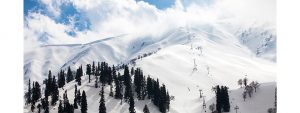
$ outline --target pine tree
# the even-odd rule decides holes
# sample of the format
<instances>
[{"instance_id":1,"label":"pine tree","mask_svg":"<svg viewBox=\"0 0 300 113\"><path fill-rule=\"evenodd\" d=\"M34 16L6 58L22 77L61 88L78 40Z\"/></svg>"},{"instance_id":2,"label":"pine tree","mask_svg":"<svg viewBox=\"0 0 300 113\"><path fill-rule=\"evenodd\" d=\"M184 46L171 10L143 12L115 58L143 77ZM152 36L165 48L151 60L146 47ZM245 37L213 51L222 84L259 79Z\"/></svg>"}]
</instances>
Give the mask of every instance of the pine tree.
<instances>
[{"instance_id":1,"label":"pine tree","mask_svg":"<svg viewBox=\"0 0 300 113\"><path fill-rule=\"evenodd\" d=\"M112 85L113 79L112 71L111 67L108 67L107 74L107 83L110 85Z\"/></svg>"},{"instance_id":2,"label":"pine tree","mask_svg":"<svg viewBox=\"0 0 300 113\"><path fill-rule=\"evenodd\" d=\"M230 110L230 105L228 92L228 88L226 87L225 86L223 91L225 92L223 92L224 98L224 104L223 102L224 105L223 106L224 112L229 112Z\"/></svg>"},{"instance_id":3,"label":"pine tree","mask_svg":"<svg viewBox=\"0 0 300 113\"><path fill-rule=\"evenodd\" d=\"M51 100L52 98L51 105L55 105L58 100L59 96L59 92L55 77L54 75L53 80L53 86L52 84L53 88L53 91L52 96Z\"/></svg>"},{"instance_id":4,"label":"pine tree","mask_svg":"<svg viewBox=\"0 0 300 113\"><path fill-rule=\"evenodd\" d=\"M146 84L147 86L146 81L146 77L144 76L142 76L141 87L141 100L144 100L146 98L147 92L147 87Z\"/></svg>"},{"instance_id":5,"label":"pine tree","mask_svg":"<svg viewBox=\"0 0 300 113\"><path fill-rule=\"evenodd\" d=\"M153 99L152 100L154 105L155 105L159 107L160 107L160 103L161 97L159 84L159 80L158 79L155 81L153 80L154 87L153 90Z\"/></svg>"},{"instance_id":6,"label":"pine tree","mask_svg":"<svg viewBox=\"0 0 300 113\"><path fill-rule=\"evenodd\" d=\"M32 94L32 102L34 103L38 101L38 100L41 96L41 91L40 86L38 82L33 82L34 84L33 83Z\"/></svg>"},{"instance_id":7,"label":"pine tree","mask_svg":"<svg viewBox=\"0 0 300 113\"><path fill-rule=\"evenodd\" d=\"M75 84L74 88L75 86L74 93L75 98L77 94L77 85Z\"/></svg>"},{"instance_id":8,"label":"pine tree","mask_svg":"<svg viewBox=\"0 0 300 113\"><path fill-rule=\"evenodd\" d=\"M103 87L108 81L108 79L109 73L108 64L104 62L102 62L101 65L100 80L100 81L102 84Z\"/></svg>"},{"instance_id":9,"label":"pine tree","mask_svg":"<svg viewBox=\"0 0 300 113\"><path fill-rule=\"evenodd\" d=\"M166 100L166 108L169 112L170 99L169 93L167 91Z\"/></svg>"},{"instance_id":10,"label":"pine tree","mask_svg":"<svg viewBox=\"0 0 300 113\"><path fill-rule=\"evenodd\" d=\"M46 83L45 92L45 96L47 99L50 94L51 96L52 90L52 85L51 87L52 83L52 77L51 70L49 70L48 77L48 79L46 79Z\"/></svg>"},{"instance_id":11,"label":"pine tree","mask_svg":"<svg viewBox=\"0 0 300 113\"><path fill-rule=\"evenodd\" d=\"M143 112L146 113L150 113L149 109L148 108L146 104L143 109Z\"/></svg>"},{"instance_id":12,"label":"pine tree","mask_svg":"<svg viewBox=\"0 0 300 113\"><path fill-rule=\"evenodd\" d=\"M100 102L99 109L99 113L106 113L105 101L104 94L104 88L102 87L101 91L101 95L100 93L101 97L100 101L99 104Z\"/></svg>"},{"instance_id":13,"label":"pine tree","mask_svg":"<svg viewBox=\"0 0 300 113\"><path fill-rule=\"evenodd\" d=\"M229 112L230 110L230 105L228 92L228 88L225 86L221 86L221 89L218 85L216 88L217 89L216 92L216 110L220 113L223 111L225 112Z\"/></svg>"},{"instance_id":14,"label":"pine tree","mask_svg":"<svg viewBox=\"0 0 300 113\"><path fill-rule=\"evenodd\" d=\"M128 68L125 64L124 74L124 78L125 92L124 96L125 102L128 102L130 98L130 95L132 95L131 81L131 77L130 77Z\"/></svg>"},{"instance_id":15,"label":"pine tree","mask_svg":"<svg viewBox=\"0 0 300 113\"><path fill-rule=\"evenodd\" d=\"M83 89L81 100L81 113L87 113L87 109L88 111L87 107L87 103L86 94L84 90Z\"/></svg>"},{"instance_id":16,"label":"pine tree","mask_svg":"<svg viewBox=\"0 0 300 113\"><path fill-rule=\"evenodd\" d=\"M60 82L62 82L62 86L64 86L66 82L66 75L64 70L62 70L61 72L62 78L61 76L62 81Z\"/></svg>"},{"instance_id":17,"label":"pine tree","mask_svg":"<svg viewBox=\"0 0 300 113\"><path fill-rule=\"evenodd\" d=\"M67 113L74 113L74 109L73 105L71 105L68 101L64 103L64 112Z\"/></svg>"},{"instance_id":18,"label":"pine tree","mask_svg":"<svg viewBox=\"0 0 300 113\"><path fill-rule=\"evenodd\" d=\"M221 94L220 87L218 86L216 86L216 111L217 109L218 113L221 113L222 107Z\"/></svg>"},{"instance_id":19,"label":"pine tree","mask_svg":"<svg viewBox=\"0 0 300 113\"><path fill-rule=\"evenodd\" d=\"M31 86L31 82L29 78L28 87L28 92L26 92L25 97L26 104L32 103L31 102L31 97L32 93Z\"/></svg>"},{"instance_id":20,"label":"pine tree","mask_svg":"<svg viewBox=\"0 0 300 113\"><path fill-rule=\"evenodd\" d=\"M159 91L160 95L159 93L160 97L159 102L160 100L159 105L159 109L162 113L166 113L166 110L167 106L166 108L167 99L167 95L165 86L163 83L163 85L160 89L160 93Z\"/></svg>"},{"instance_id":21,"label":"pine tree","mask_svg":"<svg viewBox=\"0 0 300 113\"><path fill-rule=\"evenodd\" d=\"M67 72L67 83L73 80L74 80L74 79L71 68L70 67L69 65Z\"/></svg>"},{"instance_id":22,"label":"pine tree","mask_svg":"<svg viewBox=\"0 0 300 113\"><path fill-rule=\"evenodd\" d=\"M76 71L76 81L80 87L81 84L81 75L82 77L81 72L81 68L79 67Z\"/></svg>"},{"instance_id":23,"label":"pine tree","mask_svg":"<svg viewBox=\"0 0 300 113\"><path fill-rule=\"evenodd\" d=\"M92 70L92 74L95 74L95 62L93 60L92 68L91 72Z\"/></svg>"},{"instance_id":24,"label":"pine tree","mask_svg":"<svg viewBox=\"0 0 300 113\"><path fill-rule=\"evenodd\" d=\"M59 101L58 113L63 113L64 109L62 105L61 101Z\"/></svg>"},{"instance_id":25,"label":"pine tree","mask_svg":"<svg viewBox=\"0 0 300 113\"><path fill-rule=\"evenodd\" d=\"M96 71L95 76L98 77L100 76L100 68L97 68Z\"/></svg>"},{"instance_id":26,"label":"pine tree","mask_svg":"<svg viewBox=\"0 0 300 113\"><path fill-rule=\"evenodd\" d=\"M131 71L131 75L134 75L134 68L132 66Z\"/></svg>"},{"instance_id":27,"label":"pine tree","mask_svg":"<svg viewBox=\"0 0 300 113\"><path fill-rule=\"evenodd\" d=\"M49 103L48 98L45 98L45 104L44 113L49 113Z\"/></svg>"},{"instance_id":28,"label":"pine tree","mask_svg":"<svg viewBox=\"0 0 300 113\"><path fill-rule=\"evenodd\" d=\"M95 82L95 88L98 88L98 78L99 77L95 76L96 77ZM97 71L96 72L97 74Z\"/></svg>"},{"instance_id":29,"label":"pine tree","mask_svg":"<svg viewBox=\"0 0 300 113\"><path fill-rule=\"evenodd\" d=\"M78 101L77 96L77 85L75 84L74 97L74 109L78 109L78 104L77 106Z\"/></svg>"},{"instance_id":30,"label":"pine tree","mask_svg":"<svg viewBox=\"0 0 300 113\"><path fill-rule=\"evenodd\" d=\"M91 79L90 76L92 74L91 70L91 66L92 65L88 64L86 66L86 73L89 77L89 84ZM94 66L94 63L93 64Z\"/></svg>"},{"instance_id":31,"label":"pine tree","mask_svg":"<svg viewBox=\"0 0 300 113\"><path fill-rule=\"evenodd\" d=\"M225 103L226 99L225 101L224 87L225 86L221 86L220 93L220 101L221 111L224 111L224 107Z\"/></svg>"},{"instance_id":32,"label":"pine tree","mask_svg":"<svg viewBox=\"0 0 300 113\"><path fill-rule=\"evenodd\" d=\"M129 102L130 96L133 95L132 89L130 84L129 86L127 86L125 87L125 91L124 98L125 102Z\"/></svg>"},{"instance_id":33,"label":"pine tree","mask_svg":"<svg viewBox=\"0 0 300 113\"><path fill-rule=\"evenodd\" d=\"M153 97L153 82L151 81L153 81L150 77L149 75L147 78L147 88L146 86L147 89L148 99L152 99Z\"/></svg>"},{"instance_id":34,"label":"pine tree","mask_svg":"<svg viewBox=\"0 0 300 113\"><path fill-rule=\"evenodd\" d=\"M134 106L135 108L134 102L133 95L131 94L129 101L129 112L131 113L135 113L135 109Z\"/></svg>"},{"instance_id":35,"label":"pine tree","mask_svg":"<svg viewBox=\"0 0 300 113\"><path fill-rule=\"evenodd\" d=\"M76 100L77 104L81 105L81 94L79 89L76 94Z\"/></svg>"},{"instance_id":36,"label":"pine tree","mask_svg":"<svg viewBox=\"0 0 300 113\"><path fill-rule=\"evenodd\" d=\"M80 73L80 77L84 76L83 75L83 72L82 65L79 67Z\"/></svg>"},{"instance_id":37,"label":"pine tree","mask_svg":"<svg viewBox=\"0 0 300 113\"><path fill-rule=\"evenodd\" d=\"M112 71L112 75L114 82L116 80L117 76L115 66L113 64Z\"/></svg>"},{"instance_id":38,"label":"pine tree","mask_svg":"<svg viewBox=\"0 0 300 113\"><path fill-rule=\"evenodd\" d=\"M118 76L115 81L115 99L122 99L123 96L121 88L122 86L120 79L119 81L120 77L121 76Z\"/></svg>"},{"instance_id":39,"label":"pine tree","mask_svg":"<svg viewBox=\"0 0 300 113\"><path fill-rule=\"evenodd\" d=\"M58 75L58 88L62 88L65 84L65 74L63 70L62 69Z\"/></svg>"},{"instance_id":40,"label":"pine tree","mask_svg":"<svg viewBox=\"0 0 300 113\"><path fill-rule=\"evenodd\" d=\"M124 78L124 85L127 86L131 85L131 77L129 73L128 67L126 64L124 70L124 76L123 74Z\"/></svg>"},{"instance_id":41,"label":"pine tree","mask_svg":"<svg viewBox=\"0 0 300 113\"><path fill-rule=\"evenodd\" d=\"M143 86L141 84L142 80L141 82L142 77L142 73L140 69L141 68L137 68L134 73L134 80L135 90L137 94L137 97L140 101L141 99L141 87Z\"/></svg>"}]
</instances>

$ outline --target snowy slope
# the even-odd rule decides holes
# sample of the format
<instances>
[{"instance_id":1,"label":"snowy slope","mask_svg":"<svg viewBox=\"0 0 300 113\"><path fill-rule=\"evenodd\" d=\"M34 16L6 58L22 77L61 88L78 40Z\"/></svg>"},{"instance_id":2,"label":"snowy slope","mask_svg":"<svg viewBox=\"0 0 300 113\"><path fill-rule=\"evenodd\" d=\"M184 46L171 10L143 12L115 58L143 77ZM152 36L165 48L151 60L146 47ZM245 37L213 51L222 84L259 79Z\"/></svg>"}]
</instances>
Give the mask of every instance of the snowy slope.
<instances>
[{"instance_id":1,"label":"snowy slope","mask_svg":"<svg viewBox=\"0 0 300 113\"><path fill-rule=\"evenodd\" d=\"M175 107L171 107L171 111L182 113L194 113L199 112L202 106L202 102L199 102L199 89L202 89L207 99L211 99L215 94L211 91L212 86L219 85L224 85L228 86L232 89L238 88L237 84L237 80L246 76L251 80L257 80L262 83L267 82L275 82L276 80L275 63L267 60L263 60L259 58L253 57L246 47L244 47L238 43L238 40L234 40L231 38L221 38L217 36L211 36L212 39L201 38L201 33L200 35L195 37L193 42L183 45L176 45L165 48L153 55L145 58L137 63L137 66L142 68L147 73L154 77L159 78L169 89L171 94L175 96L175 101L172 102L171 106L177 106ZM193 70L194 66L194 59L197 66L197 70ZM202 47L202 55L200 50L194 48L198 47ZM190 48L192 44L193 48Z\"/></svg>"},{"instance_id":2,"label":"snowy slope","mask_svg":"<svg viewBox=\"0 0 300 113\"><path fill-rule=\"evenodd\" d=\"M86 64L95 61L105 61L114 65L126 63L142 54L152 52L156 52L155 54L136 60L136 64L129 66L141 67L145 75L149 75L155 78L159 78L160 82L165 84L171 95L175 96L175 100L171 101L170 109L170 113L198 113L202 111L202 101L199 100L199 89L203 90L207 100L213 99L214 94L211 90L212 86L219 85L226 85L232 90L238 89L237 80L246 76L251 80L256 80L261 83L272 82L276 82L276 62L259 57L253 49L259 45L253 45L257 40L250 38L245 43L241 43L241 38L237 34L241 33L240 29L228 29L228 27L220 24L209 24L200 26L176 28L159 37L135 37L129 34L100 40L85 44L47 45L42 46L30 51L26 51L24 58L24 80L27 81L29 77L33 81L42 81L46 76L49 69L55 74L61 69L66 69L69 65L73 70L80 65L84 65L84 70ZM94 89L92 84L88 84L85 76L83 84L80 89L84 89L87 93L88 97L89 112L97 112L99 104L100 97L98 93L101 89ZM109 88L105 88L106 96L106 100L107 110L111 113L128 112L128 104L119 105L119 100L111 99L107 94ZM266 45L266 49L262 52L276 57L276 35L270 31L275 41L269 43L273 46ZM145 103L150 104L150 112L155 113L159 111L148 101L140 101L136 103L136 109L138 113L141 113ZM66 87L68 90L69 97L73 98L74 83L69 83ZM259 29L257 32L250 30L253 32L246 32L250 35L260 40ZM267 108L258 105L256 113L260 113ZM25 107L25 112L30 109ZM237 94L233 92L235 98ZM244 106L240 109L248 108ZM72 104L73 99L70 99ZM50 112L56 112L55 110Z\"/></svg>"},{"instance_id":3,"label":"snowy slope","mask_svg":"<svg viewBox=\"0 0 300 113\"><path fill-rule=\"evenodd\" d=\"M234 109L235 106L239 106L238 113L266 113L268 109L274 107L276 83L272 82L268 83L262 83L259 89L258 88L256 93L253 93L253 97L249 98L248 96L245 101L243 100L242 95L244 88L235 89L230 91L229 92L230 101L231 107L230 113L236 113L236 111ZM216 102L215 98L208 100L207 102L207 106L208 106L212 104L212 103L216 103ZM206 111L210 111L207 107ZM203 112L205 112L205 110L200 111Z\"/></svg>"},{"instance_id":4,"label":"snowy slope","mask_svg":"<svg viewBox=\"0 0 300 113\"><path fill-rule=\"evenodd\" d=\"M229 30L227 31L229 32L238 38L240 43L244 45L250 50L258 57L277 62L276 61L276 35L276 27L272 24L263 23L259 23L253 22L255 23L250 23L242 25L236 24L223 23L224 30L225 29Z\"/></svg>"}]
</instances>

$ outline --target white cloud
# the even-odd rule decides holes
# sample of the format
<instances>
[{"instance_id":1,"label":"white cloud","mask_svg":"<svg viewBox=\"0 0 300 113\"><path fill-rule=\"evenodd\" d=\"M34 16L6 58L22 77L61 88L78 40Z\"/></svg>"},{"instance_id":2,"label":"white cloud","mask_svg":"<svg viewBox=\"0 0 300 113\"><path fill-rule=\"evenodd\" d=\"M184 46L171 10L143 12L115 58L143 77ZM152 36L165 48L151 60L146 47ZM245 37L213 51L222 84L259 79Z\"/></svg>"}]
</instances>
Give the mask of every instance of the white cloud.
<instances>
[{"instance_id":1,"label":"white cloud","mask_svg":"<svg viewBox=\"0 0 300 113\"><path fill-rule=\"evenodd\" d=\"M55 17L58 17L60 14L60 10L59 6L62 4L63 0L41 0L42 3L46 5L47 10Z\"/></svg>"},{"instance_id":2,"label":"white cloud","mask_svg":"<svg viewBox=\"0 0 300 113\"><path fill-rule=\"evenodd\" d=\"M91 29L86 31L75 31L77 35L74 37L67 35L65 31L69 31L74 29L74 24L66 25L57 23L47 16L41 14L33 13L30 16L27 20L28 27L25 27L25 40L29 40L29 38L34 38L38 39L43 33L48 33L50 38L48 42L53 44L62 43L81 43L99 39L104 37L115 36L122 34L130 34L138 36L158 36L171 29L186 26L198 26L203 24L219 22L225 20L229 20L233 22L239 21L241 23L247 23L251 21L257 21L268 22L275 24L276 9L274 0L216 0L215 3L208 6L198 5L202 2L192 2L188 5L184 4L180 0L176 0L175 5L165 10L160 10L153 6L143 1L136 2L135 0L72 0L68 1L64 0L55 1L47 0L43 0L43 3L48 4L48 9L56 15L60 15L59 5L64 2L72 2L76 8L80 12L90 20L91 24Z\"/></svg>"},{"instance_id":3,"label":"white cloud","mask_svg":"<svg viewBox=\"0 0 300 113\"><path fill-rule=\"evenodd\" d=\"M276 0L219 0L214 7L217 11L221 18L222 17L226 17L224 16L230 17L234 19L234 21L238 21L241 23L250 23L254 21L261 22L265 23L276 24Z\"/></svg>"}]
</instances>

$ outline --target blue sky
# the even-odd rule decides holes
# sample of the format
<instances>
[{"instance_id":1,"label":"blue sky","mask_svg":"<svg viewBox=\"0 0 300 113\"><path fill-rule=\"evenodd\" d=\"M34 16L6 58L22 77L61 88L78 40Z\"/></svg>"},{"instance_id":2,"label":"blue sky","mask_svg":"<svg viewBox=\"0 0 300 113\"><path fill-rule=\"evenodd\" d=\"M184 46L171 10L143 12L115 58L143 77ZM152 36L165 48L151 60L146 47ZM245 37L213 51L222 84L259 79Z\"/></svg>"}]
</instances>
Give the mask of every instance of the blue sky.
<instances>
[{"instance_id":1,"label":"blue sky","mask_svg":"<svg viewBox=\"0 0 300 113\"><path fill-rule=\"evenodd\" d=\"M73 30L66 33L72 36L75 36L76 34L75 30L80 31L82 31L90 29L90 23L88 19L73 6L73 4L69 3L64 3L59 6L60 11L60 15L59 16L55 16L49 11L48 10L46 4L43 3L39 0L24 0L24 17L26 18L30 12L38 12L44 15L46 15L52 19L56 21L55 22L64 24L66 25L71 24L71 19L75 22L74 25L74 30ZM176 0L143 0L143 1L155 6L159 9L163 10L174 5L175 1ZM136 1L140 1L142 0L138 0Z\"/></svg>"},{"instance_id":2,"label":"blue sky","mask_svg":"<svg viewBox=\"0 0 300 113\"><path fill-rule=\"evenodd\" d=\"M173 4L174 6L175 0L143 0L144 2L148 2L148 3L153 5L157 7L159 9L165 9L172 6ZM142 0L137 0L140 1Z\"/></svg>"},{"instance_id":3,"label":"blue sky","mask_svg":"<svg viewBox=\"0 0 300 113\"><path fill-rule=\"evenodd\" d=\"M55 22L67 25L72 23L71 22L70 20L74 21L74 30L70 31L69 31L66 33L72 36L76 35L75 30L81 31L86 30L90 28L90 23L87 18L74 7L73 4L69 3L63 3L63 4L59 6L60 11L60 15L56 17L47 9L45 4L44 4L39 0L24 0L24 17L26 18L30 12L38 12L44 15L46 15L55 21Z\"/></svg>"},{"instance_id":4,"label":"blue sky","mask_svg":"<svg viewBox=\"0 0 300 113\"><path fill-rule=\"evenodd\" d=\"M90 20L91 17L94 18L93 15L89 15L90 17L87 17L87 12L81 11L78 8L78 3L76 7L75 5L74 7L74 1L67 1L69 0L62 1L58 1L54 0L50 1L34 0L24 0L24 14L25 26L27 23L28 18L32 18L28 15L32 13L37 13L46 16L57 23L57 24L61 24L72 27L72 29L64 31L66 34L72 37L76 37L77 33L79 32L91 30L91 25L92 27L91 21L93 21L95 25L95 20ZM170 8L175 5L175 0L136 0L137 2L141 1L146 2L160 10L164 10L168 8ZM183 6L187 6L192 3L201 3L205 4L215 0L180 0ZM46 40L48 35L43 35L40 37L47 37L45 38ZM97 20L96 21L100 21L101 19ZM92 2L96 2L94 1L89 1ZM102 7L106 7L107 6L102 6ZM125 3L126 4L121 4L123 5L127 4ZM101 17L101 15L98 16ZM101 6L100 9L101 10Z\"/></svg>"},{"instance_id":5,"label":"blue sky","mask_svg":"<svg viewBox=\"0 0 300 113\"><path fill-rule=\"evenodd\" d=\"M27 16L30 11L36 11L41 10L45 11L44 7L41 3L36 0L24 0L24 16Z\"/></svg>"},{"instance_id":6,"label":"blue sky","mask_svg":"<svg viewBox=\"0 0 300 113\"><path fill-rule=\"evenodd\" d=\"M109 0L24 0L24 21L25 37L30 37L27 42L32 43L32 40L39 39L38 41L43 42L55 43L62 42L85 42L92 41L99 38L115 36L123 34L135 34L141 36L151 35L155 36L160 35L169 30L175 28L190 25L197 26L204 22L214 22L225 17L237 21L248 21L256 20L269 21L273 22L275 13L275 2L269 1L272 2L261 3L260 0L237 0L178 0ZM140 2L146 2L149 4L144 4ZM209 7L211 6L218 6L216 7Z\"/></svg>"}]
</instances>

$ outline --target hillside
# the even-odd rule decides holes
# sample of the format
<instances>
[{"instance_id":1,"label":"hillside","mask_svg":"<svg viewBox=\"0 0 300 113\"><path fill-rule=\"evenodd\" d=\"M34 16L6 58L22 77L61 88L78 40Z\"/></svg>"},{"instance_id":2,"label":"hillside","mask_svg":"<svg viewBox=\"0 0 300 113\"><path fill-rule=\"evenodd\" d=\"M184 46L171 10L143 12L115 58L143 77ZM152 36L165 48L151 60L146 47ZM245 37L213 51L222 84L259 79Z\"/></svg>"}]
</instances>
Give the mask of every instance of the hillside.
<instances>
[{"instance_id":1,"label":"hillside","mask_svg":"<svg viewBox=\"0 0 300 113\"><path fill-rule=\"evenodd\" d=\"M262 45L250 45L259 39L251 39L259 36L260 32L247 32L249 37L242 43L237 31L228 30L225 26L219 25L204 25L200 27L183 27L174 29L159 37L136 37L130 34L98 40L90 43L80 44L55 44L43 45L35 49L25 53L24 60L24 77L25 85L29 77L33 81L39 81L41 84L43 79L47 77L48 71L50 68L54 76L61 69L66 70L69 65L73 70L83 64L85 70L85 65L94 61L99 62L105 61L111 65L129 64L130 67L139 67L143 69L144 75L149 75L154 78L158 78L167 88L170 94L176 98L170 102L170 113L197 113L202 111L202 100L199 99L199 89L202 89L208 104L212 102L215 95L211 90L212 87L218 85L224 85L229 87L231 91L230 98L235 98L240 107L240 110L250 113L252 108L258 109L256 113L264 113L273 102L273 98L268 99L263 106L253 106L247 105L253 102L259 103L258 98L262 98L270 94L274 94L272 88L277 85L262 85L258 95L244 105L239 99L242 99L237 81L242 78L247 77L251 81L257 81L262 84L270 82L276 82L276 60L272 59L276 57L276 45L276 36L264 47L269 49L261 49L261 56L267 54L273 57L270 59L262 57L252 50ZM100 88L95 89L92 83L87 83L87 76L82 76L82 85L78 89L87 91L88 101L88 112L97 112L100 98L99 94ZM120 101L112 98L108 96L109 87L105 87L105 94L107 109L109 113L128 113L128 104L119 105ZM158 113L158 109L148 100L140 101L136 101L136 109L137 113L141 113L145 104L148 104L151 113ZM75 80L66 85L64 89L68 90L68 95L72 104L73 98ZM57 106L51 108L50 112L53 113L57 112ZM25 106L24 112L29 112L29 106ZM61 96L64 91L60 89ZM268 32L273 36L272 32ZM141 58L145 54L149 54ZM124 71L120 70L121 74Z\"/></svg>"}]
</instances>

